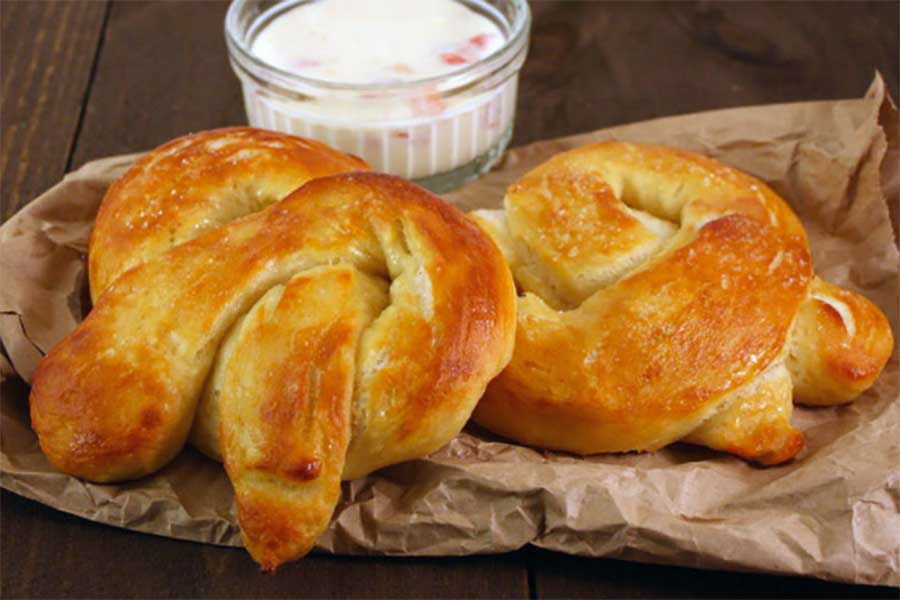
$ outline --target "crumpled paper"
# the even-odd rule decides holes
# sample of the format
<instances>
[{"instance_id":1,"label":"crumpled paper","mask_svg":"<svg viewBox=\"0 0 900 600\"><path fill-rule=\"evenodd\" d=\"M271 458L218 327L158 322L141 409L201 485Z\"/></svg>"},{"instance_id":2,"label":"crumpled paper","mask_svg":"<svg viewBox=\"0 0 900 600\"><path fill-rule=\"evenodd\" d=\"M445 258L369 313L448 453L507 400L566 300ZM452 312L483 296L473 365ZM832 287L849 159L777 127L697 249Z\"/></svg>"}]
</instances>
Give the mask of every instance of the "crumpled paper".
<instances>
[{"instance_id":1,"label":"crumpled paper","mask_svg":"<svg viewBox=\"0 0 900 600\"><path fill-rule=\"evenodd\" d=\"M383 469L362 480L346 482L330 528L318 543L317 550L350 554L456 555L510 551L529 543L562 552L695 567L805 575L849 582L900 585L900 370L897 351L873 388L849 406L817 409L798 407L793 420L806 436L806 448L792 463L774 468L759 468L731 456L680 443L655 453L582 457L534 450L502 441L472 425L442 450L427 458ZM897 111L878 76L863 99L740 108L654 120L512 149L498 169L448 197L465 209L499 206L505 187L522 173L558 151L607 138L667 144L701 152L761 177L789 201L807 226L817 271L824 278L864 294L878 303L898 331L898 283L897 208L900 197L900 150ZM0 227L0 337L10 362L2 364L6 377L14 371L28 381L42 355L79 322L87 305L84 256L94 214L107 186L124 172L138 155L96 160L71 174ZM189 448L157 474L125 485L90 484L54 471L40 452L22 397L2 398L0 484L8 490L95 521L161 535L216 544L240 545L232 491L222 467Z\"/></svg>"}]
</instances>

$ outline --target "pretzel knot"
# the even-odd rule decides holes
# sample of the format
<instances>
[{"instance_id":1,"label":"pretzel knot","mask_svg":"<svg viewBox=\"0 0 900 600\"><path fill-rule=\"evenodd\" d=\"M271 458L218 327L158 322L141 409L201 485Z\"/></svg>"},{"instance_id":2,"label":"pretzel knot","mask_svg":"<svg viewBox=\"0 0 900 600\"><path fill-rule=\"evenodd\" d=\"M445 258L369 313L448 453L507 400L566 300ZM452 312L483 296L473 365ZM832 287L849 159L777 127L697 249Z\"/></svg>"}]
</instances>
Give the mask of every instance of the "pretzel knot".
<instances>
[{"instance_id":1,"label":"pretzel knot","mask_svg":"<svg viewBox=\"0 0 900 600\"><path fill-rule=\"evenodd\" d=\"M139 477L160 468L180 450L192 427L195 443L214 457L221 454L236 493L240 523L249 552L268 570L309 550L328 523L340 494L340 478L355 478L386 465L423 456L442 446L460 431L489 380L510 360L514 338L515 288L497 246L459 211L415 185L385 175L355 173L316 178L274 205L224 225L205 227L209 216L198 218L204 232L164 250L152 240L135 247L152 249L101 292L90 315L43 360L34 378L31 399L32 421L45 454L61 470L94 481L113 481ZM159 165L153 154L137 167L136 182ZM91 242L95 260L109 239L98 233ZM161 213L193 213L159 203ZM233 177L222 176L222 184L230 195ZM219 209L206 203L196 210L213 214ZM169 191L163 179L158 190L165 200ZM219 143L231 134L218 132Z\"/></svg>"},{"instance_id":2,"label":"pretzel knot","mask_svg":"<svg viewBox=\"0 0 900 600\"><path fill-rule=\"evenodd\" d=\"M562 153L530 172L507 190L504 211L477 211L473 216L502 248L523 296L519 298L517 336L513 361L489 387L473 418L486 428L524 443L585 454L655 449L680 440L724 450L768 465L788 460L803 447L803 435L791 426L792 397L809 404L845 403L873 383L891 353L892 339L889 324L878 308L862 297L814 277L806 235L797 218L780 198L760 181L706 158L675 149L610 142Z\"/></svg>"}]
</instances>

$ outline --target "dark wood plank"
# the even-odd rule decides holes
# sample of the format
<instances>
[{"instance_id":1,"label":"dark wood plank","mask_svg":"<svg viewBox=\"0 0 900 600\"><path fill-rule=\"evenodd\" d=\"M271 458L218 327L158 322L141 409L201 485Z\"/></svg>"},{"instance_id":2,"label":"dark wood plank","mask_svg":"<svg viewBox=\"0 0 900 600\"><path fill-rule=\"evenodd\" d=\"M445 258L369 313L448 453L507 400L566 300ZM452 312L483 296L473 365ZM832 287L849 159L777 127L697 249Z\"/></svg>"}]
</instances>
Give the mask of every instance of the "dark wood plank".
<instances>
[{"instance_id":1,"label":"dark wood plank","mask_svg":"<svg viewBox=\"0 0 900 600\"><path fill-rule=\"evenodd\" d=\"M609 559L598 559L568 556L532 548L529 552L529 564L533 574L533 597L540 598L802 598L897 598L897 590L885 587L840 584L812 579L700 570L657 565L642 564Z\"/></svg>"},{"instance_id":2,"label":"dark wood plank","mask_svg":"<svg viewBox=\"0 0 900 600\"><path fill-rule=\"evenodd\" d=\"M900 18L897 2L699 3L639 3L542 1L534 4L535 19L530 56L523 71L513 145L666 115L743 105L860 96L878 68L896 97L898 88L898 39L889 26ZM101 156L149 148L185 132L246 122L239 86L228 64L221 23L227 6L223 2L127 3L113 5L105 43L111 49L100 57L94 91L73 161L76 165Z\"/></svg>"},{"instance_id":3,"label":"dark wood plank","mask_svg":"<svg viewBox=\"0 0 900 600\"><path fill-rule=\"evenodd\" d=\"M2 59L2 94L0 98L0 128L2 135L0 146L0 215L4 221L24 204L60 179L65 172L88 86L107 7L105 1L70 1L66 2L0 2L0 55Z\"/></svg>"},{"instance_id":4,"label":"dark wood plank","mask_svg":"<svg viewBox=\"0 0 900 600\"><path fill-rule=\"evenodd\" d=\"M103 51L99 59L90 100L86 108L83 126L75 149L73 165L77 166L89 160L105 156L149 149L187 132L246 123L239 84L228 63L223 27L227 3L220 1L181 1L177 2L115 2L111 8L105 35Z\"/></svg>"},{"instance_id":5,"label":"dark wood plank","mask_svg":"<svg viewBox=\"0 0 900 600\"><path fill-rule=\"evenodd\" d=\"M895 99L898 95L900 2L684 2L650 3L541 1L533 3L535 17L530 54L522 73L514 145L662 116L743 105L862 96L877 69L882 72Z\"/></svg>"},{"instance_id":6,"label":"dark wood plank","mask_svg":"<svg viewBox=\"0 0 900 600\"><path fill-rule=\"evenodd\" d=\"M4 546L0 596L10 598L26 597L39 598L79 597L104 598L129 597L210 597L221 598L298 597L331 598L376 597L450 597L521 598L528 596L523 556L511 555L500 557L432 558L342 557L314 555L280 568L275 575L263 574L243 550L202 545L112 528L66 515L4 491L0 499Z\"/></svg>"},{"instance_id":7,"label":"dark wood plank","mask_svg":"<svg viewBox=\"0 0 900 600\"><path fill-rule=\"evenodd\" d=\"M663 115L756 103L859 96L878 67L896 98L898 81L898 3L674 3L536 2L532 53L523 73L515 144ZM533 593L543 596L731 596L746 590L757 596L881 594L878 588L852 588L806 580L708 572L577 558L537 551L506 556L457 559L405 559L314 556L282 569L274 578L261 576L243 551L205 546L134 533L89 523L6 493L2 494L2 596L317 596L525 596L525 558L532 565ZM102 156L145 149L185 132L245 122L238 83L228 65L222 31L224 2L137 3L126 2L113 5L71 165ZM7 105L6 81L15 47L6 31L18 29L7 21L8 3L0 3L3 19L4 113ZM22 182L10 181L4 169L3 196L14 189L23 201L29 199L27 172ZM12 124L31 117L3 115L3 138L11 137ZM40 97L31 93L24 109Z\"/></svg>"}]
</instances>

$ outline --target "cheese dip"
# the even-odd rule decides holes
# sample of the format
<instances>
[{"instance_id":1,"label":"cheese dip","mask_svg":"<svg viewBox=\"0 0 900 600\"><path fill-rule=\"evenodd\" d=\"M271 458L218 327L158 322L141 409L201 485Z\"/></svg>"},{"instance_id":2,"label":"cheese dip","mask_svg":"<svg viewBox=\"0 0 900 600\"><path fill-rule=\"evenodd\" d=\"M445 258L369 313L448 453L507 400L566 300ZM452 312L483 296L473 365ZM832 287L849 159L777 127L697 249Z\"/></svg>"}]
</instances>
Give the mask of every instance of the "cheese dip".
<instances>
[{"instance_id":1,"label":"cheese dip","mask_svg":"<svg viewBox=\"0 0 900 600\"><path fill-rule=\"evenodd\" d=\"M226 19L226 34L233 66L241 81L250 125L309 137L364 158L376 170L414 179L436 191L445 191L483 173L500 157L511 135L519 71L526 54L530 16L526 0L390 0L291 0L274 4L260 0L235 0Z\"/></svg>"},{"instance_id":2,"label":"cheese dip","mask_svg":"<svg viewBox=\"0 0 900 600\"><path fill-rule=\"evenodd\" d=\"M306 77L333 82L361 84L413 81L446 74L478 61L502 47L505 35L493 21L454 0L320 0L313 3L299 5L278 16L262 29L250 48L257 57L274 66Z\"/></svg>"}]
</instances>

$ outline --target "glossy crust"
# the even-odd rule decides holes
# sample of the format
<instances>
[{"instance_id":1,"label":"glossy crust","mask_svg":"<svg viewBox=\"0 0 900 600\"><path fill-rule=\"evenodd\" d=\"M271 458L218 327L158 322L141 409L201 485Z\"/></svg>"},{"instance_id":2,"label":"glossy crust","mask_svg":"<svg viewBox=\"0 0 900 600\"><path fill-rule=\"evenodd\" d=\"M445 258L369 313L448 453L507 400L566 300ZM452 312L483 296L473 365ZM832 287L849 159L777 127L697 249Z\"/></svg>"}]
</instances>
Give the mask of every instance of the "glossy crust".
<instances>
[{"instance_id":1,"label":"glossy crust","mask_svg":"<svg viewBox=\"0 0 900 600\"><path fill-rule=\"evenodd\" d=\"M225 462L236 488L247 547L268 570L309 550L334 508L337 474L356 478L382 466L422 456L442 446L460 431L488 382L508 363L514 342L515 292L511 275L498 249L481 230L450 205L411 183L385 175L358 173L315 179L270 208L205 233L125 272L102 294L88 318L44 358L34 377L31 396L32 422L47 458L62 471L99 482L136 478L162 467L184 445L205 380L213 368L221 372L219 428ZM217 352L227 335L233 342L229 351Z\"/></svg>"},{"instance_id":2,"label":"glossy crust","mask_svg":"<svg viewBox=\"0 0 900 600\"><path fill-rule=\"evenodd\" d=\"M848 402L871 386L882 370L893 349L893 338L889 323L881 310L865 297L815 278L806 299L801 305L794 325L787 363L794 377L794 399L800 403L812 405L834 405Z\"/></svg>"},{"instance_id":3,"label":"glossy crust","mask_svg":"<svg viewBox=\"0 0 900 600\"><path fill-rule=\"evenodd\" d=\"M275 132L243 127L236 127L201 132L177 138L153 150L143 157L119 180L108 189L96 218L89 245L89 274L92 299L96 301L102 291L124 271L175 246L231 221L271 205L313 178L347 172L367 170L369 166L361 159L337 151L318 142Z\"/></svg>"},{"instance_id":4,"label":"glossy crust","mask_svg":"<svg viewBox=\"0 0 900 600\"><path fill-rule=\"evenodd\" d=\"M287 284L270 289L241 322L236 334L235 351L225 363L220 399L222 435L226 469L234 486L240 521L248 551L268 570L290 557L306 554L327 526L340 495L340 481L351 436L351 422L357 346L362 333L389 303L386 282L346 266L311 268L291 279Z\"/></svg>"},{"instance_id":5,"label":"glossy crust","mask_svg":"<svg viewBox=\"0 0 900 600\"><path fill-rule=\"evenodd\" d=\"M529 173L508 189L504 211L476 211L472 217L497 241L511 267L520 290L516 346L512 363L489 387L474 416L481 425L504 436L529 444L584 454L651 450L682 440L730 452L766 465L790 460L803 446L802 434L790 426L792 386L802 401L824 404L843 402L870 386L890 355L892 340L886 319L868 300L815 279L805 234L795 215L775 193L758 180L702 156L670 148L610 142L562 153ZM841 306L841 313L822 301L826 296ZM845 317L857 325L848 329Z\"/></svg>"}]
</instances>

